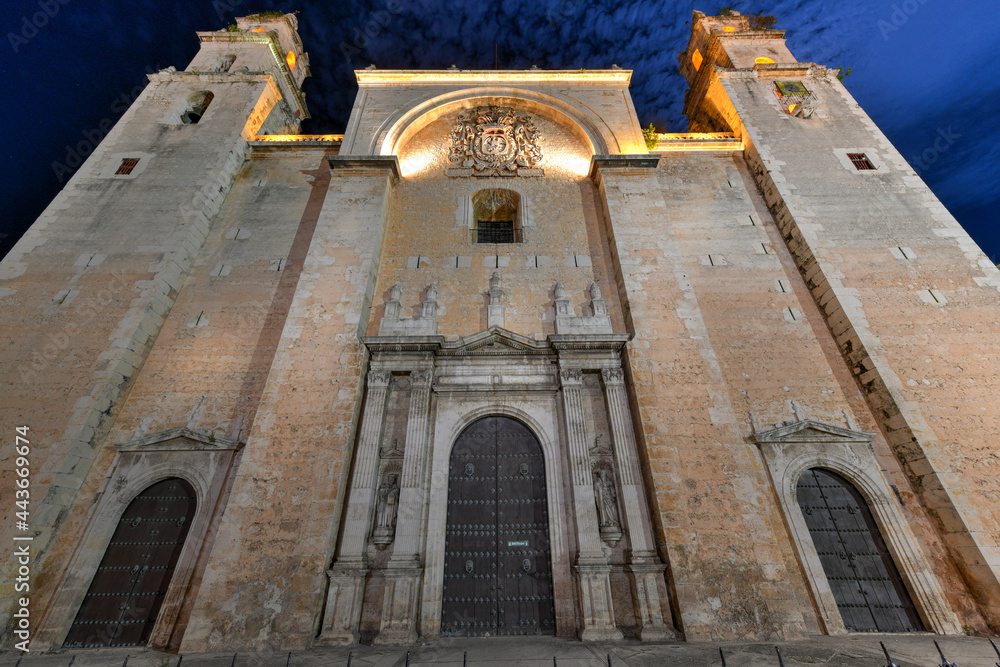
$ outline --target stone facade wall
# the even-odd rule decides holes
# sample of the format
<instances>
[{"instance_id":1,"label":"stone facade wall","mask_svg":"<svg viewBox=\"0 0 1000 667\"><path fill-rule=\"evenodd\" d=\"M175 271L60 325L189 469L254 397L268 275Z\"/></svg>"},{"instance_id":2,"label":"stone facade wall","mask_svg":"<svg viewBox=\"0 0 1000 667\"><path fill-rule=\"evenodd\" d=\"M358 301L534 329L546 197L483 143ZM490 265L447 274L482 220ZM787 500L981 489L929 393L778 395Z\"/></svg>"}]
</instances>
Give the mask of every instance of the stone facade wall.
<instances>
[{"instance_id":1,"label":"stone facade wall","mask_svg":"<svg viewBox=\"0 0 1000 667\"><path fill-rule=\"evenodd\" d=\"M38 608L44 608L82 526L92 495L100 488L100 476L91 475L91 465L108 451L106 438L203 245L217 213L247 155L247 140L273 111L277 92L263 77L242 77L224 81L165 74L152 75L152 82L0 266L0 294L6 314L5 357L15 362L4 366L3 424L30 424L33 443L32 475L34 547L37 555L33 575L39 584ZM216 96L201 123L192 126L171 122L175 109L191 92L212 88ZM114 174L125 157L139 160L131 175ZM2 485L11 484L12 467L3 471ZM9 539L13 524L3 528ZM4 458L12 451L5 443Z\"/></svg>"},{"instance_id":2,"label":"stone facade wall","mask_svg":"<svg viewBox=\"0 0 1000 667\"><path fill-rule=\"evenodd\" d=\"M397 282L402 288L402 317L418 317L426 288L433 283L438 287L437 333L449 336L464 336L487 328L489 276L498 271L502 278L506 329L541 339L555 331L553 286L560 281L578 314L589 314L589 285L596 281L605 293L611 292L610 260L603 236L593 183L586 177L591 155L570 131L549 119L535 117L535 125L541 131L544 177L447 177L449 138L457 113L449 114L427 125L401 149L399 156L403 179L394 192L375 304L376 310L367 328L370 335L376 334L389 290ZM479 244L473 242L471 196L485 188L507 188L520 194L523 243ZM608 308L619 331L623 325L620 307L613 298Z\"/></svg>"},{"instance_id":3,"label":"stone facade wall","mask_svg":"<svg viewBox=\"0 0 1000 667\"><path fill-rule=\"evenodd\" d=\"M926 548L968 627L983 628L969 601L974 598L990 624L998 622L991 592L997 587L995 555L999 517L989 510L999 490L993 473L990 420L996 411L995 326L982 314L997 311L1000 274L855 103L832 73L820 69L802 78L820 105L811 119L797 119L779 110L770 77L723 78L722 84L745 125L749 141L747 161L823 316L893 452L909 479L896 485L916 493L905 500L917 517L928 511L935 527L923 526ZM847 152L866 153L878 168L858 172L846 157ZM966 584L959 581L941 546L946 545ZM810 151L788 150L790 145L810 145ZM889 471L899 464L886 462Z\"/></svg>"}]
</instances>

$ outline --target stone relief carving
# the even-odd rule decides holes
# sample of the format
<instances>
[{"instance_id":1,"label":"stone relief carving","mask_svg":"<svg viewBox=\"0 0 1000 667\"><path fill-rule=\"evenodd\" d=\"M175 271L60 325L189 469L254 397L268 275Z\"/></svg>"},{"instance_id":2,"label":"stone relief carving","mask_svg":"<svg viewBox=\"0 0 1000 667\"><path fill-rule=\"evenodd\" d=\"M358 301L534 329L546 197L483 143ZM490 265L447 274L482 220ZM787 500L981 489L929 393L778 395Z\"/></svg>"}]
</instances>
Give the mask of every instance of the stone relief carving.
<instances>
[{"instance_id":1,"label":"stone relief carving","mask_svg":"<svg viewBox=\"0 0 1000 667\"><path fill-rule=\"evenodd\" d=\"M519 113L511 107L479 106L459 115L457 122L449 136L451 144L447 160L459 168L445 170L448 176L543 176L544 170L535 167L543 158L541 147L537 144L540 133L535 127L530 116Z\"/></svg>"},{"instance_id":2,"label":"stone relief carving","mask_svg":"<svg viewBox=\"0 0 1000 667\"><path fill-rule=\"evenodd\" d=\"M622 533L617 500L617 491L607 467L599 467L594 473L594 486L595 498L597 506L601 539L613 546L621 539Z\"/></svg>"},{"instance_id":3,"label":"stone relief carving","mask_svg":"<svg viewBox=\"0 0 1000 667\"><path fill-rule=\"evenodd\" d=\"M376 520L372 541L380 548L384 548L393 541L395 530L400 490L398 473L388 473L380 486L377 493Z\"/></svg>"}]
</instances>

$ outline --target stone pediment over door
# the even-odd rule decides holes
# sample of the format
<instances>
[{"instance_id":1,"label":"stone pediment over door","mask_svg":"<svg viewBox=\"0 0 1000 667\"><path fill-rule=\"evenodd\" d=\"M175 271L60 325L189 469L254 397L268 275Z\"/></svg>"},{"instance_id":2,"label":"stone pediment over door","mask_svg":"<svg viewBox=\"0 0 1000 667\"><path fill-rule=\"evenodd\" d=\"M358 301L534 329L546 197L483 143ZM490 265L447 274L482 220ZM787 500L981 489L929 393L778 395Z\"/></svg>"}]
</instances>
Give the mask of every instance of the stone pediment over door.
<instances>
[{"instance_id":1,"label":"stone pediment over door","mask_svg":"<svg viewBox=\"0 0 1000 667\"><path fill-rule=\"evenodd\" d=\"M457 355L494 356L512 354L516 355L531 354L550 354L552 350L547 342L536 340L500 327L491 327L485 330L462 338L442 346L442 353L450 355Z\"/></svg>"},{"instance_id":2,"label":"stone pediment over door","mask_svg":"<svg viewBox=\"0 0 1000 667\"><path fill-rule=\"evenodd\" d=\"M751 436L757 444L821 443L838 444L866 444L872 441L873 435L859 431L809 419L805 419L775 427L762 431L757 431Z\"/></svg>"}]
</instances>

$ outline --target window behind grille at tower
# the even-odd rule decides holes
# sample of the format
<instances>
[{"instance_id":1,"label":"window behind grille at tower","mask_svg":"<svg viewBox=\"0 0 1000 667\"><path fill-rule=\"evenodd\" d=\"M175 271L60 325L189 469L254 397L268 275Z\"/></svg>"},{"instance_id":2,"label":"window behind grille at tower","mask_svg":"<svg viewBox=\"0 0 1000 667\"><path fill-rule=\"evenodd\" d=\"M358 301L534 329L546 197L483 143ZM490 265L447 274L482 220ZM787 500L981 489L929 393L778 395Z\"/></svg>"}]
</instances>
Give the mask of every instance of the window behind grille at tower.
<instances>
[{"instance_id":1,"label":"window behind grille at tower","mask_svg":"<svg viewBox=\"0 0 1000 667\"><path fill-rule=\"evenodd\" d=\"M864 153L848 153L847 155L856 169L857 170L875 170L876 168L874 165Z\"/></svg>"}]
</instances>

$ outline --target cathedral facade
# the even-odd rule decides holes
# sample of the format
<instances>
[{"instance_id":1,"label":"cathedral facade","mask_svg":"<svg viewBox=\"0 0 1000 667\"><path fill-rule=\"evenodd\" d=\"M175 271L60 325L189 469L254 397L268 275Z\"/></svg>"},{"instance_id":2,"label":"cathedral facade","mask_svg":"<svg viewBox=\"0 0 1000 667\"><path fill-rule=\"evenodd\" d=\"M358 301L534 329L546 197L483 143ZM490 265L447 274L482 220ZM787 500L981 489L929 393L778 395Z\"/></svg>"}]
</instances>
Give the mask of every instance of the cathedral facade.
<instances>
[{"instance_id":1,"label":"cathedral facade","mask_svg":"<svg viewBox=\"0 0 1000 667\"><path fill-rule=\"evenodd\" d=\"M783 640L859 632L989 633L1000 630L1000 458L994 443L1000 416L1000 274L825 66L796 61L778 30L756 30L739 14L714 18L695 11L690 41L680 56L690 133L644 137L629 92L630 71L359 70L357 97L344 135L301 135L308 109L300 86L310 70L294 15L241 17L236 30L199 33L202 48L186 70L162 70L0 266L0 303L5 313L0 413L10 438L4 442L4 489L27 489L29 526L5 525L5 581L25 576L26 596L1 596L7 635L39 649L139 645L169 650L290 649L322 644L407 643L421 638L539 634L594 640Z\"/></svg>"}]
</instances>

